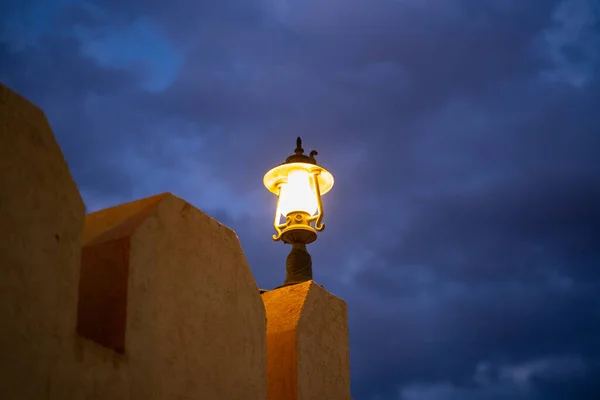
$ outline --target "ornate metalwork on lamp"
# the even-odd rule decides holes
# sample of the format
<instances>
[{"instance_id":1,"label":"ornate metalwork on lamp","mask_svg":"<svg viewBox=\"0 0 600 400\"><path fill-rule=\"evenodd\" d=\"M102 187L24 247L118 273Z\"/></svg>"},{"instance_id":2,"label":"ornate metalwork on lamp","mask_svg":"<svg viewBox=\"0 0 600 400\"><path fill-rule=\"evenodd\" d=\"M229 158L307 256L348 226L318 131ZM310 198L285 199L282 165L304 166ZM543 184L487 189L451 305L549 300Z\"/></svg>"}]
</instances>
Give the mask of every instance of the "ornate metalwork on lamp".
<instances>
[{"instance_id":1,"label":"ornate metalwork on lamp","mask_svg":"<svg viewBox=\"0 0 600 400\"><path fill-rule=\"evenodd\" d=\"M297 145L294 154L288 157L284 163L270 170L264 177L264 184L267 189L279 197L275 213L274 226L276 233L273 237L274 241L282 241L293 246L286 262L286 280L283 286L303 282L312 279L312 263L310 255L306 250L306 244L311 243L317 239L317 233L323 230L326 226L322 223L323 217L323 209L321 197L333 187L334 179L330 172L317 164L315 157L318 153L314 150L305 156L300 137L297 137ZM281 222L281 218L285 218L285 222Z\"/></svg>"}]
</instances>

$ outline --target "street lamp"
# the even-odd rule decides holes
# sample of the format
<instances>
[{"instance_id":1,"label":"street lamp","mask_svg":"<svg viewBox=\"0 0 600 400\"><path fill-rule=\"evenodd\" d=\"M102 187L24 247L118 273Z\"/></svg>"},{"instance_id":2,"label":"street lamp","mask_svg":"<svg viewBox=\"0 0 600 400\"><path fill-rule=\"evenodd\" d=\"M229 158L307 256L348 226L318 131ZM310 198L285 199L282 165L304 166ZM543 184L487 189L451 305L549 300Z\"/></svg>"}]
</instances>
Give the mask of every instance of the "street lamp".
<instances>
[{"instance_id":1,"label":"street lamp","mask_svg":"<svg viewBox=\"0 0 600 400\"><path fill-rule=\"evenodd\" d=\"M264 185L271 192L278 196L278 200L275 214L274 225L276 233L273 237L274 241L282 241L293 246L286 260L286 280L282 286L290 285L312 280L312 262L310 254L306 251L306 245L316 240L318 231L322 231L326 226L322 223L323 211L321 196L325 194L333 187L334 179L330 172L317 164L315 157L318 153L313 150L308 156L303 153L301 137L298 137L295 153L287 158L284 163L270 170L264 177Z\"/></svg>"}]
</instances>

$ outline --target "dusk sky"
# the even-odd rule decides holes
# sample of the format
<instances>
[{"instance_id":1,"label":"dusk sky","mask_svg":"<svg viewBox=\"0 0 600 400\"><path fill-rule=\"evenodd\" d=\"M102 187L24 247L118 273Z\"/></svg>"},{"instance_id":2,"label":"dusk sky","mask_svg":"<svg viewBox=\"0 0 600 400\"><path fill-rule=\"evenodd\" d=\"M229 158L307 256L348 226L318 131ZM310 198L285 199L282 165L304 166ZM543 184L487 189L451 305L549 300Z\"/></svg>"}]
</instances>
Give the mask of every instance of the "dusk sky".
<instances>
[{"instance_id":1,"label":"dusk sky","mask_svg":"<svg viewBox=\"0 0 600 400\"><path fill-rule=\"evenodd\" d=\"M348 302L353 396L357 400L600 400L600 0L2 0L0 7L0 80L45 110L89 211L168 191L181 197L236 231L260 288L271 289L283 283L288 246L271 240L276 199L261 183L264 173L293 153L296 136L302 136L305 151L318 150L317 160L335 175L335 186L324 198L326 229L310 247L315 281Z\"/></svg>"}]
</instances>

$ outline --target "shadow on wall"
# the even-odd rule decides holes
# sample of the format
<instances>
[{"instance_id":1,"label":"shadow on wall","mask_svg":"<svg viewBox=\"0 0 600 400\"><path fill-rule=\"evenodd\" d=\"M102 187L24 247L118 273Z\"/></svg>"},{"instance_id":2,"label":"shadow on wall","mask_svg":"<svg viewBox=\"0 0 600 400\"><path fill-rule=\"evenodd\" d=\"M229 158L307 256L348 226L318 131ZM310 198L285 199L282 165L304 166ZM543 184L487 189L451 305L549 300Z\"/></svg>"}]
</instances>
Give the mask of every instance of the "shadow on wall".
<instances>
[{"instance_id":1,"label":"shadow on wall","mask_svg":"<svg viewBox=\"0 0 600 400\"><path fill-rule=\"evenodd\" d=\"M0 241L0 315L6 326L0 332L0 399L173 399L242 400L349 399L349 366L346 304L311 281L261 294L258 289L235 232L179 198L166 193L85 215L85 206L43 112L0 83L0 170L9 172L0 175L0 223L3 235Z\"/></svg>"}]
</instances>

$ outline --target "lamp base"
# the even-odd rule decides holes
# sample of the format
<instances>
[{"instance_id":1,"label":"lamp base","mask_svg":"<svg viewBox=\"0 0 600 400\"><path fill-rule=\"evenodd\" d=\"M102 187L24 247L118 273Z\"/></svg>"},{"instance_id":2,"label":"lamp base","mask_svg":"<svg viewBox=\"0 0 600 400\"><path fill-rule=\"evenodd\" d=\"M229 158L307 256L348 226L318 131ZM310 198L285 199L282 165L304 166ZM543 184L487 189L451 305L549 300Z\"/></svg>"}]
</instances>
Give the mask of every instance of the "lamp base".
<instances>
[{"instance_id":1,"label":"lamp base","mask_svg":"<svg viewBox=\"0 0 600 400\"><path fill-rule=\"evenodd\" d=\"M306 244L314 242L317 238L316 230L310 225L310 220L311 216L309 213L298 211L289 213L286 217L286 227L281 233L281 238L284 243L289 244L301 243Z\"/></svg>"},{"instance_id":2,"label":"lamp base","mask_svg":"<svg viewBox=\"0 0 600 400\"><path fill-rule=\"evenodd\" d=\"M294 243L290 252L286 260L286 279L282 287L305 282L311 280L312 280L312 259L309 253L307 252L305 243Z\"/></svg>"},{"instance_id":3,"label":"lamp base","mask_svg":"<svg viewBox=\"0 0 600 400\"><path fill-rule=\"evenodd\" d=\"M305 245L313 242L317 239L317 235L315 231L310 227L306 228L302 227L296 227L283 232L281 236L282 241L287 244L303 244Z\"/></svg>"}]
</instances>

